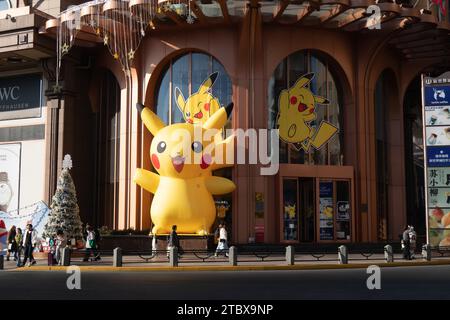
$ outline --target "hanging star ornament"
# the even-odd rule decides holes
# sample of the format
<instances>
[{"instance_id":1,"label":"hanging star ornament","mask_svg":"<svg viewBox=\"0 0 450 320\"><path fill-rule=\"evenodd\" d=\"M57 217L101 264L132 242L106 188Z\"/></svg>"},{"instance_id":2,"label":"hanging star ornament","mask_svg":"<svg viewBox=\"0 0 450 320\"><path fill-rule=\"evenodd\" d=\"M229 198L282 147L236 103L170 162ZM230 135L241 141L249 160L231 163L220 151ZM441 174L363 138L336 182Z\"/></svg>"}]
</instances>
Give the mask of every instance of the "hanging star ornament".
<instances>
[{"instance_id":1,"label":"hanging star ornament","mask_svg":"<svg viewBox=\"0 0 450 320\"><path fill-rule=\"evenodd\" d=\"M63 54L68 53L69 49L69 45L66 43L65 42L61 48L62 55Z\"/></svg>"},{"instance_id":2,"label":"hanging star ornament","mask_svg":"<svg viewBox=\"0 0 450 320\"><path fill-rule=\"evenodd\" d=\"M118 60L119 56L117 53L113 53L115 54L113 56L115 60Z\"/></svg>"},{"instance_id":3,"label":"hanging star ornament","mask_svg":"<svg viewBox=\"0 0 450 320\"><path fill-rule=\"evenodd\" d=\"M58 94L59 92L60 94L62 90L62 86L58 85L60 84L55 84L53 87L53 93Z\"/></svg>"},{"instance_id":4,"label":"hanging star ornament","mask_svg":"<svg viewBox=\"0 0 450 320\"><path fill-rule=\"evenodd\" d=\"M192 15L190 14L189 14L186 20L187 23L189 24L193 24L195 21Z\"/></svg>"},{"instance_id":5,"label":"hanging star ornament","mask_svg":"<svg viewBox=\"0 0 450 320\"><path fill-rule=\"evenodd\" d=\"M109 39L108 35L105 35L104 40L103 38L104 45L107 45L109 41Z\"/></svg>"},{"instance_id":6,"label":"hanging star ornament","mask_svg":"<svg viewBox=\"0 0 450 320\"><path fill-rule=\"evenodd\" d=\"M129 60L133 60L134 58L134 56L135 52L132 48L128 54L128 56Z\"/></svg>"}]
</instances>

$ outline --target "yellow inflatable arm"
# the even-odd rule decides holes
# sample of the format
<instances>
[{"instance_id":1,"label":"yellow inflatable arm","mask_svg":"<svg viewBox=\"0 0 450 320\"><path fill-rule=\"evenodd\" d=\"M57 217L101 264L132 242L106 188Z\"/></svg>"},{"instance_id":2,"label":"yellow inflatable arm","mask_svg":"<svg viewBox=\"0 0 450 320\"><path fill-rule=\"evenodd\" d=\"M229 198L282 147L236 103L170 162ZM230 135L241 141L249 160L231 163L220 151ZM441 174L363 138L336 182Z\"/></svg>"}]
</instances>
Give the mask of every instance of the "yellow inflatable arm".
<instances>
[{"instance_id":1,"label":"yellow inflatable arm","mask_svg":"<svg viewBox=\"0 0 450 320\"><path fill-rule=\"evenodd\" d=\"M154 136L156 135L158 131L165 127L165 125L159 117L153 112L142 104L137 102L136 106L141 116L141 118L145 125L152 134Z\"/></svg>"},{"instance_id":2,"label":"yellow inflatable arm","mask_svg":"<svg viewBox=\"0 0 450 320\"><path fill-rule=\"evenodd\" d=\"M212 171L217 170L222 168L234 166L234 143L235 135L233 135L220 142L215 146L216 152L215 159L214 163L210 166ZM230 158L230 163L227 163L227 154ZM222 155L217 151L220 148ZM226 152L231 151L230 154ZM220 161L222 163L217 163Z\"/></svg>"},{"instance_id":3,"label":"yellow inflatable arm","mask_svg":"<svg viewBox=\"0 0 450 320\"><path fill-rule=\"evenodd\" d=\"M134 182L146 190L152 193L155 193L160 181L160 176L150 171L143 169L136 169L135 177L134 178Z\"/></svg>"},{"instance_id":4,"label":"yellow inflatable arm","mask_svg":"<svg viewBox=\"0 0 450 320\"><path fill-rule=\"evenodd\" d=\"M235 190L236 187L234 183L230 180L226 178L215 176L208 176L210 177L205 177L205 183L206 187L211 194L216 195L220 195L229 193Z\"/></svg>"},{"instance_id":5,"label":"yellow inflatable arm","mask_svg":"<svg viewBox=\"0 0 450 320\"><path fill-rule=\"evenodd\" d=\"M219 130L223 128L227 122L228 118L232 111L234 105L235 104L231 103L227 106L219 109L203 124L203 128L206 129L215 129Z\"/></svg>"}]
</instances>

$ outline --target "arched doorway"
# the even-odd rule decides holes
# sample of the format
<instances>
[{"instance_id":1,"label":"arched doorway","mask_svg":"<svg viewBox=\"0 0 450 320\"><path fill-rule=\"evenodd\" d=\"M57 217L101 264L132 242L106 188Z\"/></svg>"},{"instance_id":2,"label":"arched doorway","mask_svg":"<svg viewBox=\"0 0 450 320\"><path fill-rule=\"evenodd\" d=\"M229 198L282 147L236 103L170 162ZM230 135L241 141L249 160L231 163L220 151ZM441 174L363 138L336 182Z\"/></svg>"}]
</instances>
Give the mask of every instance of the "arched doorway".
<instances>
[{"instance_id":1,"label":"arched doorway","mask_svg":"<svg viewBox=\"0 0 450 320\"><path fill-rule=\"evenodd\" d=\"M153 91L156 92L154 103L154 110L165 124L203 122L214 112L213 107L223 107L232 102L232 81L221 62L208 53L197 51L185 51L179 55L175 55L170 59L166 59L160 71ZM220 222L225 222L229 240L233 241L232 229L233 215L233 203L232 194L214 196L216 206L217 218L215 223L210 231L214 231ZM213 172L214 175L221 176L232 180L232 167L227 167ZM233 114L226 123L225 129L231 128ZM224 129L224 137L226 132Z\"/></svg>"},{"instance_id":2,"label":"arched doorway","mask_svg":"<svg viewBox=\"0 0 450 320\"><path fill-rule=\"evenodd\" d=\"M391 69L386 69L381 74L376 82L374 96L375 118L376 162L376 180L377 228L377 237L379 241L398 240L398 236L401 232L406 222L405 208L405 196L403 151L403 116L400 103L397 83L395 74Z\"/></svg>"},{"instance_id":3,"label":"arched doorway","mask_svg":"<svg viewBox=\"0 0 450 320\"><path fill-rule=\"evenodd\" d=\"M423 135L422 107L421 92L421 80L419 75L409 85L405 93L403 102L405 131L405 172L407 215L407 223L413 225L419 235L425 235L426 222L425 219L425 197L424 174L424 158Z\"/></svg>"},{"instance_id":4,"label":"arched doorway","mask_svg":"<svg viewBox=\"0 0 450 320\"><path fill-rule=\"evenodd\" d=\"M353 194L353 170L350 166L344 167L344 121L342 84L338 76L341 72L337 63L330 56L315 50L302 50L290 54L278 64L268 82L268 91L267 128L280 130L280 145L279 152L280 170L278 176L279 193L276 206L279 216L279 238L282 243L314 242L348 242L354 237ZM334 133L323 138L321 144L314 144L315 139L319 136L324 123L335 129ZM315 146L310 148L309 141Z\"/></svg>"}]
</instances>

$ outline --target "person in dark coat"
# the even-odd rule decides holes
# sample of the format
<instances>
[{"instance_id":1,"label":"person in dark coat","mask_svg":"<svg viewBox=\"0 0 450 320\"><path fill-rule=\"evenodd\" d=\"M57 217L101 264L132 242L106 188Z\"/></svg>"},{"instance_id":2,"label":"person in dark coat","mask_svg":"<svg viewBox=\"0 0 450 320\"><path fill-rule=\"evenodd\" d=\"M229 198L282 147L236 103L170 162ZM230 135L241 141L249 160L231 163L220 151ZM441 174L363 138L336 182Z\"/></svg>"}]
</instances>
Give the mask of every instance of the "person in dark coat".
<instances>
[{"instance_id":1,"label":"person in dark coat","mask_svg":"<svg viewBox=\"0 0 450 320\"><path fill-rule=\"evenodd\" d=\"M409 235L410 229L408 225L404 230L403 234L402 235L402 243L403 255L404 259L409 260L411 260L410 249L410 239Z\"/></svg>"},{"instance_id":2,"label":"person in dark coat","mask_svg":"<svg viewBox=\"0 0 450 320\"><path fill-rule=\"evenodd\" d=\"M170 250L172 247L176 247L178 250L178 254L181 255L182 253L182 248L181 248L178 235L176 231L178 226L174 225L172 227L172 230L169 236L167 248L168 252L168 257L169 255Z\"/></svg>"},{"instance_id":3,"label":"person in dark coat","mask_svg":"<svg viewBox=\"0 0 450 320\"><path fill-rule=\"evenodd\" d=\"M11 253L13 253L14 259L15 262L16 260L16 254L15 254L17 250L17 244L15 239L16 235L16 227L13 225L9 231L8 233L7 240L8 249L7 251L6 260L9 261Z\"/></svg>"}]
</instances>

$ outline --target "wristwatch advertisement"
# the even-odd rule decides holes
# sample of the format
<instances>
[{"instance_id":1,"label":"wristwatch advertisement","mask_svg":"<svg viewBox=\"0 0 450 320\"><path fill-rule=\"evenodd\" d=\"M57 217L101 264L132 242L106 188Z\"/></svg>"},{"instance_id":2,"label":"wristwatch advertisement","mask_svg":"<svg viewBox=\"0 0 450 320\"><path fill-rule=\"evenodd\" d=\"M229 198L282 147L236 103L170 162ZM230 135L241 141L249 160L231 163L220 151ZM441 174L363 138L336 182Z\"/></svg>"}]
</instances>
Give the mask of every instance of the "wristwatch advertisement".
<instances>
[{"instance_id":1,"label":"wristwatch advertisement","mask_svg":"<svg viewBox=\"0 0 450 320\"><path fill-rule=\"evenodd\" d=\"M3 144L0 144L0 212L11 212L19 209L20 182L21 162L21 151L22 147L21 143L7 143Z\"/></svg>"},{"instance_id":2,"label":"wristwatch advertisement","mask_svg":"<svg viewBox=\"0 0 450 320\"><path fill-rule=\"evenodd\" d=\"M7 212L8 210L9 205L13 196L13 190L9 182L8 176L8 172L0 172L0 211Z\"/></svg>"}]
</instances>

